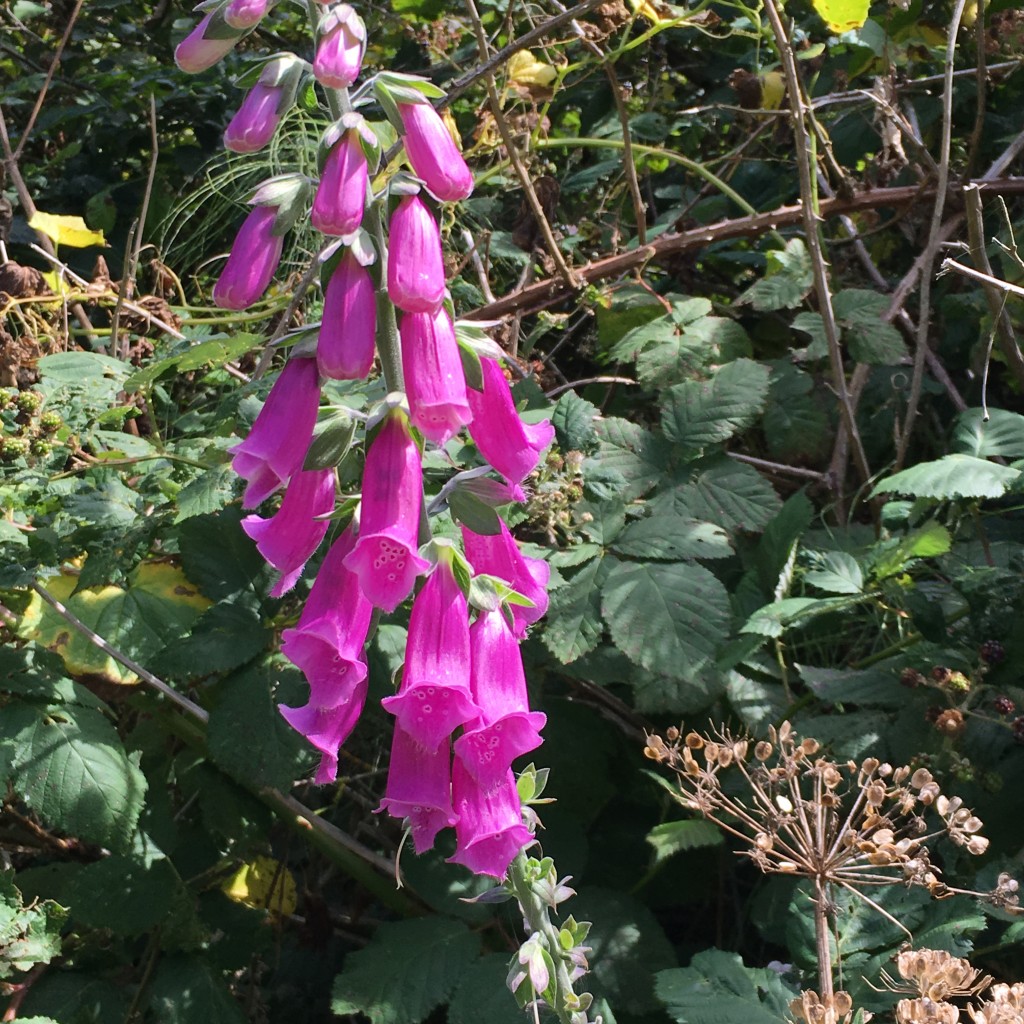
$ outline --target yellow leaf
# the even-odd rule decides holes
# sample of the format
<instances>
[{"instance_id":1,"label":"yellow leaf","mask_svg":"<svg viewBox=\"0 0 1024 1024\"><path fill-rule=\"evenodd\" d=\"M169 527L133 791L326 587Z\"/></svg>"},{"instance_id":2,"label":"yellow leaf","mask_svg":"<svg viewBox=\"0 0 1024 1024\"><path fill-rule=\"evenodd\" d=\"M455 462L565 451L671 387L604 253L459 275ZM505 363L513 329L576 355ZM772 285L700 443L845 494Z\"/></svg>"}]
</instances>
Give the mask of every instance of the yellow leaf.
<instances>
[{"instance_id":1,"label":"yellow leaf","mask_svg":"<svg viewBox=\"0 0 1024 1024\"><path fill-rule=\"evenodd\" d=\"M675 20L674 13L668 4L660 3L656 0L631 0L631 5L635 14L646 19L656 26L664 24ZM662 11L657 10L660 5Z\"/></svg>"},{"instance_id":2,"label":"yellow leaf","mask_svg":"<svg viewBox=\"0 0 1024 1024\"><path fill-rule=\"evenodd\" d=\"M449 108L445 108L441 114L442 121L459 150L463 150L461 136L454 118Z\"/></svg>"},{"instance_id":3,"label":"yellow leaf","mask_svg":"<svg viewBox=\"0 0 1024 1024\"><path fill-rule=\"evenodd\" d=\"M778 71L769 71L761 74L761 98L760 105L762 110L776 110L780 108L785 94L785 79L782 73Z\"/></svg>"},{"instance_id":4,"label":"yellow leaf","mask_svg":"<svg viewBox=\"0 0 1024 1024\"><path fill-rule=\"evenodd\" d=\"M830 30L836 33L842 33L861 28L867 19L869 4L869 0L812 0L813 8L825 22Z\"/></svg>"},{"instance_id":5,"label":"yellow leaf","mask_svg":"<svg viewBox=\"0 0 1024 1024\"><path fill-rule=\"evenodd\" d=\"M68 294L73 290L61 271L57 270L51 271L42 271L42 276L47 285L57 298L51 301L59 301L60 297Z\"/></svg>"},{"instance_id":6,"label":"yellow leaf","mask_svg":"<svg viewBox=\"0 0 1024 1024\"><path fill-rule=\"evenodd\" d=\"M556 68L539 60L529 50L520 50L508 61L508 73L512 82L519 85L549 87L556 78L558 73Z\"/></svg>"},{"instance_id":7,"label":"yellow leaf","mask_svg":"<svg viewBox=\"0 0 1024 1024\"><path fill-rule=\"evenodd\" d=\"M28 222L30 227L45 234L57 245L65 245L77 248L106 245L103 232L89 229L83 219L77 216L54 215L37 211Z\"/></svg>"},{"instance_id":8,"label":"yellow leaf","mask_svg":"<svg viewBox=\"0 0 1024 1024\"><path fill-rule=\"evenodd\" d=\"M241 866L222 886L223 892L232 900L257 909L266 909L282 915L293 914L297 906L295 880L290 871L280 862L272 858L260 856Z\"/></svg>"}]
</instances>

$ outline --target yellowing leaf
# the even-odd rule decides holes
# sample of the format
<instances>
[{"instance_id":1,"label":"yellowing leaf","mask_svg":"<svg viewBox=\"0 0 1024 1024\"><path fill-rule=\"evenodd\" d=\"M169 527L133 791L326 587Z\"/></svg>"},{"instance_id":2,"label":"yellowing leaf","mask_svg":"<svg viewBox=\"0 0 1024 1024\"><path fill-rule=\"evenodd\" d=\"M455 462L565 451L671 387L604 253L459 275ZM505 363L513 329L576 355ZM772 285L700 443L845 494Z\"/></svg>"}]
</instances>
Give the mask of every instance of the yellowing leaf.
<instances>
[{"instance_id":1,"label":"yellowing leaf","mask_svg":"<svg viewBox=\"0 0 1024 1024\"><path fill-rule=\"evenodd\" d=\"M41 271L42 276L47 285L57 298L50 301L59 301L61 296L69 294L72 290L67 280L59 269L50 271Z\"/></svg>"},{"instance_id":2,"label":"yellowing leaf","mask_svg":"<svg viewBox=\"0 0 1024 1024\"><path fill-rule=\"evenodd\" d=\"M825 22L832 32L841 33L861 28L867 19L869 4L869 0L812 0L813 8Z\"/></svg>"},{"instance_id":3,"label":"yellowing leaf","mask_svg":"<svg viewBox=\"0 0 1024 1024\"><path fill-rule=\"evenodd\" d=\"M539 60L529 50L520 50L508 61L508 73L512 82L519 85L549 87L556 78L558 73L556 68Z\"/></svg>"},{"instance_id":4,"label":"yellowing leaf","mask_svg":"<svg viewBox=\"0 0 1024 1024\"><path fill-rule=\"evenodd\" d=\"M782 73L778 71L769 71L761 74L761 108L765 110L776 110L780 108L785 94L785 79Z\"/></svg>"},{"instance_id":5,"label":"yellowing leaf","mask_svg":"<svg viewBox=\"0 0 1024 1024\"><path fill-rule=\"evenodd\" d=\"M675 13L667 4L661 3L656 0L631 0L631 5L635 14L646 19L655 25L665 24L675 20ZM658 7L663 8L660 12Z\"/></svg>"},{"instance_id":6,"label":"yellowing leaf","mask_svg":"<svg viewBox=\"0 0 1024 1024\"><path fill-rule=\"evenodd\" d=\"M441 114L442 120L449 133L459 149L463 149L461 136L454 118L449 108L445 108Z\"/></svg>"},{"instance_id":7,"label":"yellowing leaf","mask_svg":"<svg viewBox=\"0 0 1024 1024\"><path fill-rule=\"evenodd\" d=\"M89 229L83 219L77 216L54 215L37 211L28 222L30 227L47 235L57 246L65 245L77 248L106 245L103 232Z\"/></svg>"},{"instance_id":8,"label":"yellowing leaf","mask_svg":"<svg viewBox=\"0 0 1024 1024\"><path fill-rule=\"evenodd\" d=\"M272 858L260 856L241 866L222 886L222 890L229 898L252 908L267 909L282 915L292 914L296 908L296 885L293 875L282 863Z\"/></svg>"}]
</instances>

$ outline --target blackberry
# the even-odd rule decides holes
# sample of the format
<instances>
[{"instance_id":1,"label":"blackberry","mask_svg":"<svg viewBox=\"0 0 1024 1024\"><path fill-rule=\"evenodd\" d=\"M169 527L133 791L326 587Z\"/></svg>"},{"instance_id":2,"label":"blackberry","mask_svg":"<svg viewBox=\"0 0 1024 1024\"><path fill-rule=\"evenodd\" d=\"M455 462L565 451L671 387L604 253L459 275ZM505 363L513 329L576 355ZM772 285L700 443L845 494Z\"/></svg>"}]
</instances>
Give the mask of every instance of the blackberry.
<instances>
[{"instance_id":1,"label":"blackberry","mask_svg":"<svg viewBox=\"0 0 1024 1024\"><path fill-rule=\"evenodd\" d=\"M53 411L48 411L41 414L39 418L39 428L45 433L52 433L57 431L62 425L62 420L59 414Z\"/></svg>"},{"instance_id":2,"label":"blackberry","mask_svg":"<svg viewBox=\"0 0 1024 1024\"><path fill-rule=\"evenodd\" d=\"M39 457L49 455L53 449L53 445L51 441L42 437L37 437L31 441L30 448L32 455Z\"/></svg>"},{"instance_id":3,"label":"blackberry","mask_svg":"<svg viewBox=\"0 0 1024 1024\"><path fill-rule=\"evenodd\" d=\"M917 670L908 667L902 670L899 678L900 684L908 688L916 688L925 684L926 680L924 676Z\"/></svg>"},{"instance_id":4,"label":"blackberry","mask_svg":"<svg viewBox=\"0 0 1024 1024\"><path fill-rule=\"evenodd\" d=\"M26 438L9 436L3 438L0 442L0 458L7 460L13 460L25 455L29 449L29 443Z\"/></svg>"},{"instance_id":5,"label":"blackberry","mask_svg":"<svg viewBox=\"0 0 1024 1024\"><path fill-rule=\"evenodd\" d=\"M1002 643L997 640L986 640L981 646L979 650L979 654L982 661L990 665L995 665L1000 663L1005 659L1006 655L1005 649Z\"/></svg>"},{"instance_id":6,"label":"blackberry","mask_svg":"<svg viewBox=\"0 0 1024 1024\"><path fill-rule=\"evenodd\" d=\"M20 412L27 414L31 414L37 412L41 407L44 400L43 395L37 392L29 391L25 391L18 394L15 399L15 403Z\"/></svg>"},{"instance_id":7,"label":"blackberry","mask_svg":"<svg viewBox=\"0 0 1024 1024\"><path fill-rule=\"evenodd\" d=\"M1024 744L1024 716L1017 716L1011 724L1012 731L1015 742Z\"/></svg>"},{"instance_id":8,"label":"blackberry","mask_svg":"<svg viewBox=\"0 0 1024 1024\"><path fill-rule=\"evenodd\" d=\"M993 699L993 707L996 712L1002 715L1011 715L1015 710L1015 704L1008 696L1002 695Z\"/></svg>"}]
</instances>

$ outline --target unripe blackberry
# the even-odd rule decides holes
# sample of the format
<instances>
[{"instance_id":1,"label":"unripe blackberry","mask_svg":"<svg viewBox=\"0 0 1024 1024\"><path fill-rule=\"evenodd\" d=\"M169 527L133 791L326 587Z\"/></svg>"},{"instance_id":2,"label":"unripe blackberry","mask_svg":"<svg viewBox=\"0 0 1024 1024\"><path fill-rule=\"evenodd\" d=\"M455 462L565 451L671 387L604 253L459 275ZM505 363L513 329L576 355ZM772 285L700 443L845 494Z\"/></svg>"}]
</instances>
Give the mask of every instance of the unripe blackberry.
<instances>
[{"instance_id":1,"label":"unripe blackberry","mask_svg":"<svg viewBox=\"0 0 1024 1024\"><path fill-rule=\"evenodd\" d=\"M996 712L1003 715L1011 715L1015 710L1015 704L1008 696L1002 695L995 698L993 702L993 707Z\"/></svg>"},{"instance_id":2,"label":"unripe blackberry","mask_svg":"<svg viewBox=\"0 0 1024 1024\"><path fill-rule=\"evenodd\" d=\"M941 666L934 666L930 674L932 679L941 686L948 683L952 674L951 670L947 667Z\"/></svg>"},{"instance_id":3,"label":"unripe blackberry","mask_svg":"<svg viewBox=\"0 0 1024 1024\"><path fill-rule=\"evenodd\" d=\"M40 393L31 391L25 391L18 394L15 399L15 403L21 413L30 414L37 412L42 406L44 399Z\"/></svg>"},{"instance_id":4,"label":"unripe blackberry","mask_svg":"<svg viewBox=\"0 0 1024 1024\"><path fill-rule=\"evenodd\" d=\"M8 436L0 440L0 458L11 461L27 454L29 447L29 443L27 439L22 437L12 437Z\"/></svg>"},{"instance_id":5,"label":"unripe blackberry","mask_svg":"<svg viewBox=\"0 0 1024 1024\"><path fill-rule=\"evenodd\" d=\"M41 414L39 418L39 428L45 433L52 433L57 431L62 424L62 420L59 414L53 411L48 411Z\"/></svg>"},{"instance_id":6,"label":"unripe blackberry","mask_svg":"<svg viewBox=\"0 0 1024 1024\"><path fill-rule=\"evenodd\" d=\"M30 448L31 454L38 457L49 455L53 449L53 445L51 441L45 438L37 437L31 441Z\"/></svg>"},{"instance_id":7,"label":"unripe blackberry","mask_svg":"<svg viewBox=\"0 0 1024 1024\"><path fill-rule=\"evenodd\" d=\"M980 646L979 653L981 660L990 665L1000 664L1005 658L1006 653L1002 643L997 640L987 640Z\"/></svg>"},{"instance_id":8,"label":"unripe blackberry","mask_svg":"<svg viewBox=\"0 0 1024 1024\"><path fill-rule=\"evenodd\" d=\"M908 688L916 688L925 684L926 680L924 676L918 671L909 667L902 670L899 679L901 685Z\"/></svg>"}]
</instances>

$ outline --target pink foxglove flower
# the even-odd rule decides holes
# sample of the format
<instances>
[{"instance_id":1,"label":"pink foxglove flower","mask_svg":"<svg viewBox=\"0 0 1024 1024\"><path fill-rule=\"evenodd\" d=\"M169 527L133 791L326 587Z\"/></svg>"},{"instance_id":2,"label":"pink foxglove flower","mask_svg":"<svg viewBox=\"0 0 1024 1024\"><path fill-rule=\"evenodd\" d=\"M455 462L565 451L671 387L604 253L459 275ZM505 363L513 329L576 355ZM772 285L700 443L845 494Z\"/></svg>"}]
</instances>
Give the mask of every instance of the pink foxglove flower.
<instances>
[{"instance_id":1,"label":"pink foxglove flower","mask_svg":"<svg viewBox=\"0 0 1024 1024\"><path fill-rule=\"evenodd\" d=\"M317 362L322 375L334 379L362 379L368 375L374 360L376 332L376 297L373 282L368 272L350 251L344 256L332 275L326 289L317 350Z\"/></svg>"},{"instance_id":2,"label":"pink foxglove flower","mask_svg":"<svg viewBox=\"0 0 1024 1024\"><path fill-rule=\"evenodd\" d=\"M453 807L457 816L456 827L457 846L455 855L448 860L463 865L475 873L501 879L519 850L532 842L533 836L522 821L521 806L512 772L508 771L500 785L490 791L484 791L457 757L452 769Z\"/></svg>"},{"instance_id":3,"label":"pink foxglove flower","mask_svg":"<svg viewBox=\"0 0 1024 1024\"><path fill-rule=\"evenodd\" d=\"M226 148L236 153L249 153L258 151L268 144L274 135L282 115L281 106L283 87L257 82L249 91L225 131L224 142Z\"/></svg>"},{"instance_id":4,"label":"pink foxglove flower","mask_svg":"<svg viewBox=\"0 0 1024 1024\"><path fill-rule=\"evenodd\" d=\"M362 220L368 185L368 166L358 130L348 130L332 147L326 159L311 211L311 220L314 227L325 234L335 236L348 235L357 230Z\"/></svg>"},{"instance_id":5,"label":"pink foxglove flower","mask_svg":"<svg viewBox=\"0 0 1024 1024\"><path fill-rule=\"evenodd\" d=\"M442 201L457 201L467 198L472 192L474 185L473 176L442 118L429 102L416 103L399 103L398 108L402 121L406 154L414 172L425 184L432 194Z\"/></svg>"},{"instance_id":6,"label":"pink foxglove flower","mask_svg":"<svg viewBox=\"0 0 1024 1024\"><path fill-rule=\"evenodd\" d=\"M386 811L393 817L408 819L416 852L421 854L432 848L437 834L440 830L455 823L455 816L452 809L450 744L446 741L433 751L427 750L396 725L394 730L386 791L379 810Z\"/></svg>"},{"instance_id":7,"label":"pink foxglove flower","mask_svg":"<svg viewBox=\"0 0 1024 1024\"><path fill-rule=\"evenodd\" d=\"M442 555L434 571L414 600L406 645L406 657L399 694L382 700L383 708L396 716L398 726L427 750L434 750L452 734L456 727L480 714L470 695L470 652L468 610L466 599L454 576L450 560Z\"/></svg>"},{"instance_id":8,"label":"pink foxglove flower","mask_svg":"<svg viewBox=\"0 0 1024 1024\"><path fill-rule=\"evenodd\" d=\"M234 28L245 30L255 27L267 12L270 6L270 0L231 0L224 9L224 20Z\"/></svg>"},{"instance_id":9,"label":"pink foxglove flower","mask_svg":"<svg viewBox=\"0 0 1024 1024\"><path fill-rule=\"evenodd\" d=\"M310 686L309 705L321 709L332 708L349 701L357 684L366 678L367 672L364 650L373 608L363 595L356 576L344 566L344 560L354 546L353 532L349 527L332 546L320 568L296 626L283 631L281 651L286 658L302 670Z\"/></svg>"},{"instance_id":10,"label":"pink foxglove flower","mask_svg":"<svg viewBox=\"0 0 1024 1024\"><path fill-rule=\"evenodd\" d=\"M410 433L405 415L396 409L389 413L366 455L360 511L359 535L354 549L345 560L346 566L357 574L364 594L376 606L390 613L409 595L417 575L429 568L429 563L418 554L418 538L422 497L422 470L419 451Z\"/></svg>"},{"instance_id":11,"label":"pink foxglove flower","mask_svg":"<svg viewBox=\"0 0 1024 1024\"><path fill-rule=\"evenodd\" d=\"M279 510L270 518L251 515L242 520L242 528L256 543L260 554L282 575L270 591L271 596L280 597L295 585L306 562L323 539L328 528L328 520L316 518L329 515L334 509L335 477L333 469L311 471L299 471L292 477Z\"/></svg>"},{"instance_id":12,"label":"pink foxglove flower","mask_svg":"<svg viewBox=\"0 0 1024 1024\"><path fill-rule=\"evenodd\" d=\"M254 508L287 482L301 467L311 439L317 416L320 394L316 362L306 358L292 358L281 372L245 440L230 449L233 456L232 469L248 482L243 498L243 508Z\"/></svg>"},{"instance_id":13,"label":"pink foxglove flower","mask_svg":"<svg viewBox=\"0 0 1024 1024\"><path fill-rule=\"evenodd\" d=\"M442 307L435 313L405 313L400 328L402 359L411 421L427 438L439 444L445 444L470 418L466 385L454 329L447 311Z\"/></svg>"},{"instance_id":14,"label":"pink foxglove flower","mask_svg":"<svg viewBox=\"0 0 1024 1024\"><path fill-rule=\"evenodd\" d=\"M484 386L482 391L468 390L468 399L473 418L469 427L470 435L485 460L512 485L518 485L536 468L541 454L551 443L554 437L554 428L548 420L532 425L522 422L516 410L509 385L497 361L484 356L481 360ZM522 492L517 488L517 500L523 500Z\"/></svg>"},{"instance_id":15,"label":"pink foxglove flower","mask_svg":"<svg viewBox=\"0 0 1024 1024\"><path fill-rule=\"evenodd\" d=\"M509 768L515 759L541 745L540 731L547 720L543 713L530 711L520 648L500 609L481 612L471 628L471 687L473 698L480 709L479 717L468 723L454 746L456 755L482 791L489 793L504 784Z\"/></svg>"},{"instance_id":16,"label":"pink foxglove flower","mask_svg":"<svg viewBox=\"0 0 1024 1024\"><path fill-rule=\"evenodd\" d=\"M245 33L229 34L224 37L208 38L207 34L215 17L216 12L211 12L206 14L188 36L175 49L175 61L181 70L188 73L199 73L211 67L226 55Z\"/></svg>"},{"instance_id":17,"label":"pink foxglove flower","mask_svg":"<svg viewBox=\"0 0 1024 1024\"><path fill-rule=\"evenodd\" d=\"M228 259L214 288L214 302L221 308L241 310L255 303L265 292L277 268L283 248L283 236L273 233L278 212L275 206L255 206L241 226Z\"/></svg>"},{"instance_id":18,"label":"pink foxglove flower","mask_svg":"<svg viewBox=\"0 0 1024 1024\"><path fill-rule=\"evenodd\" d=\"M363 21L348 4L340 4L327 15L320 27L320 37L313 63L313 73L317 81L327 87L337 89L346 88L354 83L358 77L366 46L366 31Z\"/></svg>"},{"instance_id":19,"label":"pink foxglove flower","mask_svg":"<svg viewBox=\"0 0 1024 1024\"><path fill-rule=\"evenodd\" d=\"M433 313L440 307L445 291L445 272L439 228L434 215L418 195L407 195L402 198L391 219L389 242L387 287L389 296L394 305L406 312Z\"/></svg>"},{"instance_id":20,"label":"pink foxglove flower","mask_svg":"<svg viewBox=\"0 0 1024 1024\"><path fill-rule=\"evenodd\" d=\"M363 708L369 682L364 678L355 684L348 700L334 707L318 707L311 702L301 708L279 707L282 715L295 730L303 735L312 746L321 752L321 760L315 776L315 784L322 785L336 781L340 748L355 726Z\"/></svg>"},{"instance_id":21,"label":"pink foxglove flower","mask_svg":"<svg viewBox=\"0 0 1024 1024\"><path fill-rule=\"evenodd\" d=\"M475 573L494 576L508 584L511 588L533 602L533 607L509 604L513 620L513 630L516 637L523 637L528 627L544 616L548 606L547 584L550 577L550 567L546 561L524 555L504 522L500 520L500 533L493 535L480 535L464 527L462 531L466 557L473 567Z\"/></svg>"}]
</instances>

